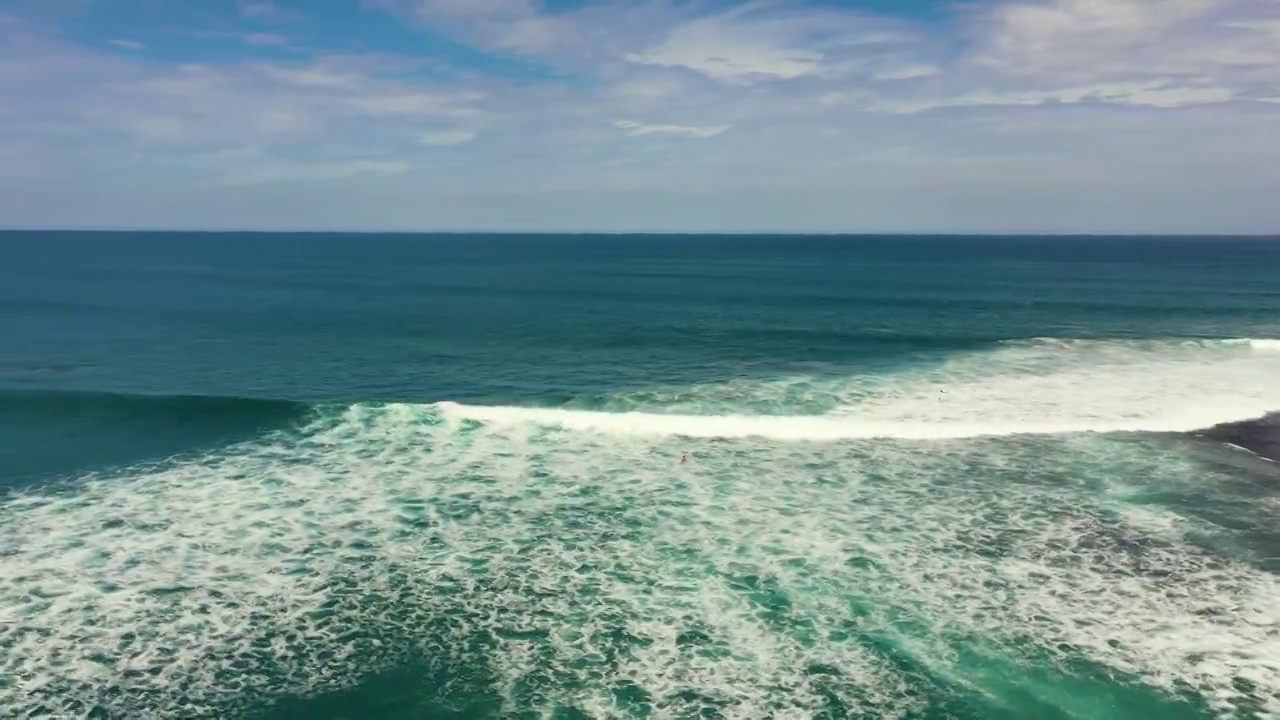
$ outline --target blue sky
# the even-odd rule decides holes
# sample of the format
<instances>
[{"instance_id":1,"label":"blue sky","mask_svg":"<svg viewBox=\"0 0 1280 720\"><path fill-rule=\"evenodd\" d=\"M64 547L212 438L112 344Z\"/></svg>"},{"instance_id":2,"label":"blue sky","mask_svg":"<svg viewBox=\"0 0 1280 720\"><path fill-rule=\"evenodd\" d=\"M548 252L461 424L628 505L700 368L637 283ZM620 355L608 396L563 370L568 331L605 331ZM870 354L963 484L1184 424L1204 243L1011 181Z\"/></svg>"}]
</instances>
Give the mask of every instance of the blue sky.
<instances>
[{"instance_id":1,"label":"blue sky","mask_svg":"<svg viewBox=\"0 0 1280 720\"><path fill-rule=\"evenodd\" d=\"M923 1L537 0L0 0L0 226L258 229L912 232L1280 232L1280 0L979 0L961 3Z\"/></svg>"}]
</instances>

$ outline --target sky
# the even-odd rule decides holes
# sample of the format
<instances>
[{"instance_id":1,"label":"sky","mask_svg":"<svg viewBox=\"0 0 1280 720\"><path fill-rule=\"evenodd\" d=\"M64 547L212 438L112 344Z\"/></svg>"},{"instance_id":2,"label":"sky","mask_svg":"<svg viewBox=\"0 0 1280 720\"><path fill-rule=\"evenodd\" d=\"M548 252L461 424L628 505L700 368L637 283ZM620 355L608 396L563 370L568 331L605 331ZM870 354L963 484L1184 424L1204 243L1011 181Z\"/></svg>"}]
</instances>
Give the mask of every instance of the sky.
<instances>
[{"instance_id":1,"label":"sky","mask_svg":"<svg viewBox=\"0 0 1280 720\"><path fill-rule=\"evenodd\" d=\"M62 0L0 0L0 227L312 230L702 232L1280 233L1280 0L759 0Z\"/></svg>"}]
</instances>

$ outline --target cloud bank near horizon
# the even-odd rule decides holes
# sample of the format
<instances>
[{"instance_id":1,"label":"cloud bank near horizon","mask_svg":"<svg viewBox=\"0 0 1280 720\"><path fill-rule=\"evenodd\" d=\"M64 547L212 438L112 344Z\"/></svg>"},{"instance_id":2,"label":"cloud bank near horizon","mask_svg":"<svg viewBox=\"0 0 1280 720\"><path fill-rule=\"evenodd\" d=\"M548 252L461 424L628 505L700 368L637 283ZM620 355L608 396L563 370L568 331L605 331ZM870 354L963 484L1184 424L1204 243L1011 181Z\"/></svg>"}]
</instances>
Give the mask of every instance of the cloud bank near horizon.
<instances>
[{"instance_id":1,"label":"cloud bank near horizon","mask_svg":"<svg viewBox=\"0 0 1280 720\"><path fill-rule=\"evenodd\" d=\"M912 232L1279 232L1280 224L1280 0L987 0L969 4L634 0L332 0L322 3L242 1L217 11L128 0L57 0L0 19L0 226L314 229Z\"/></svg>"}]
</instances>

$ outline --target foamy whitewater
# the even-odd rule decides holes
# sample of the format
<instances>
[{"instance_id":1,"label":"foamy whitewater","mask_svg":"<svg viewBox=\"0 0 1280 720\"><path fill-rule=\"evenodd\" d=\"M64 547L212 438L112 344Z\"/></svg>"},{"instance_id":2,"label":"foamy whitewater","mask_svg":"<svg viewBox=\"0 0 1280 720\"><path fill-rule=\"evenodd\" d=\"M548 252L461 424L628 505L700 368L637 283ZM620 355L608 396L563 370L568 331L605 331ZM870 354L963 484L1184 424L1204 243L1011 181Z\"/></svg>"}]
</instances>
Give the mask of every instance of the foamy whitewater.
<instances>
[{"instance_id":1,"label":"foamy whitewater","mask_svg":"<svg viewBox=\"0 0 1280 720\"><path fill-rule=\"evenodd\" d=\"M1280 358L1268 354L1280 352L1280 341L1253 339L1132 343L1043 339L1010 345L995 352L964 355L928 371L877 377L825 379L798 377L766 384L736 383L670 390L658 396L616 398L606 403L609 412L536 408L480 407L441 403L444 418L507 425L542 424L577 430L624 434L677 435L699 438L757 438L824 441L871 438L938 439L1025 434L1189 431L1229 422L1257 418L1280 407ZM1081 392L1088 392L1091 402L1079 403Z\"/></svg>"},{"instance_id":2,"label":"foamy whitewater","mask_svg":"<svg viewBox=\"0 0 1280 720\"><path fill-rule=\"evenodd\" d=\"M1280 409L1280 339L1040 338L1007 341L844 371L827 360L787 371L562 395L558 401L501 403L479 400L308 402L283 422L273 415L281 401L46 389L2 396L14 409L66 404L75 418L156 416L157 428L213 419L238 432L152 456L11 486L0 506L0 717L225 718L237 717L807 718L1240 718L1280 718L1280 487L1273 463L1204 435L1216 426L1254 422ZM241 417L263 418L240 433Z\"/></svg>"}]
</instances>

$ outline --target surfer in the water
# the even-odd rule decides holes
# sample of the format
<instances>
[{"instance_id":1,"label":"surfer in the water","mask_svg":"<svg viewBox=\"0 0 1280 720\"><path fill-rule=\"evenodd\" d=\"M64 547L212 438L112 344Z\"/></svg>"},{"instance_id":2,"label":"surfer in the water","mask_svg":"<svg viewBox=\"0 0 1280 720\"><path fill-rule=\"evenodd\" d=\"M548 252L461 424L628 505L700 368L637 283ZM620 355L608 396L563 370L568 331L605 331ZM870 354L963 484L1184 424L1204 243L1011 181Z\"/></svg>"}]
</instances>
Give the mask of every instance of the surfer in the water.
<instances>
[{"instance_id":1,"label":"surfer in the water","mask_svg":"<svg viewBox=\"0 0 1280 720\"><path fill-rule=\"evenodd\" d=\"M687 455L682 455L682 458L681 463L683 464L687 462Z\"/></svg>"}]
</instances>

